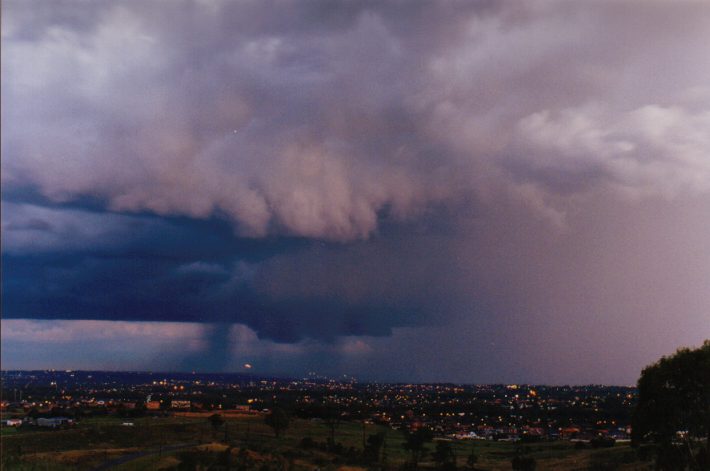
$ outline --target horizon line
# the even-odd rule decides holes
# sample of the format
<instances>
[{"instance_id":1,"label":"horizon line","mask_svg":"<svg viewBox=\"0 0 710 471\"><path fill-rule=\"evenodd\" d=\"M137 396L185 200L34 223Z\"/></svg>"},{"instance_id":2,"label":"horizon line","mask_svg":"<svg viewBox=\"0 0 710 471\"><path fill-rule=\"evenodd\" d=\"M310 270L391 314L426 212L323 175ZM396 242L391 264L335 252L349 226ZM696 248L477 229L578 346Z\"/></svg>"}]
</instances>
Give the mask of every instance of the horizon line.
<instances>
[{"instance_id":1,"label":"horizon line","mask_svg":"<svg viewBox=\"0 0 710 471\"><path fill-rule=\"evenodd\" d=\"M16 372L50 372L73 373L124 373L160 375L179 374L206 375L241 375L257 377L261 379L267 378L278 380L286 380L303 379L306 375L297 377L277 374L261 374L242 371L228 371L214 372L193 370L188 371L117 370L57 368L35 369L6 369L0 368L0 374ZM561 387L612 387L637 388L638 385L594 383L577 384L567 383L562 384L519 382L488 382L484 383L447 381L401 381L367 380L360 379L353 375L342 374L360 383L376 383L398 385L443 385L448 384L466 386L502 386ZM315 373L322 379L338 382L348 382L341 378Z\"/></svg>"}]
</instances>

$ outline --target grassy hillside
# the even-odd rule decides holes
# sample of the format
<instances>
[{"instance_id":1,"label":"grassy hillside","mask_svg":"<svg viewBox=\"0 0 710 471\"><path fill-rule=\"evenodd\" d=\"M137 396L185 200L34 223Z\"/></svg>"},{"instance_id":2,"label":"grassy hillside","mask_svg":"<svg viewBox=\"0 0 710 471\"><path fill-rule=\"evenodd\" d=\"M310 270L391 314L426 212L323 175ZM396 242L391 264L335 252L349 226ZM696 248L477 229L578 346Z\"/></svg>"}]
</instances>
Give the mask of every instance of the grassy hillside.
<instances>
[{"instance_id":1,"label":"grassy hillside","mask_svg":"<svg viewBox=\"0 0 710 471\"><path fill-rule=\"evenodd\" d=\"M2 435L2 470L90 470L105 464L116 464L106 469L127 470L179 469L279 469L290 470L337 469L345 470L368 469L399 469L409 457L403 447L404 437L401 432L374 425L366 425L365 435L383 432L386 437L380 463L367 462L362 458L363 429L361 424L344 422L337 427L335 433L336 448L326 447L331 430L323 423L295 419L289 428L277 439L259 416L229 416L217 430L203 417L169 417L132 419L134 426L124 426L121 419L106 418L84 421L73 429L52 431L20 430ZM568 441L525 445L524 453L536 460L538 470L647 470L650 466L637 460L635 452L625 444L606 449L577 449ZM467 458L473 450L478 457L476 470L509 470L519 445L507 442L477 441L451 441L459 468L465 469ZM431 454L435 445L429 443L420 464L423 469L435 469ZM304 437L310 437L309 443L303 444ZM125 463L116 463L123 456Z\"/></svg>"}]
</instances>

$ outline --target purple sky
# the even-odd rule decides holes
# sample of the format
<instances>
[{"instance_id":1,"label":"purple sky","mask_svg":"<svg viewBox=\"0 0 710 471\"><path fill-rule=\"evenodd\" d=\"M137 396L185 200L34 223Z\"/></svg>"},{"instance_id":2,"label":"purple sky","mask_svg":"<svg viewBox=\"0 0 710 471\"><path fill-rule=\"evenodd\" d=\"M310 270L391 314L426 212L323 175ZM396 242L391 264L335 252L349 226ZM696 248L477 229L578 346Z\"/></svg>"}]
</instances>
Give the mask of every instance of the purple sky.
<instances>
[{"instance_id":1,"label":"purple sky","mask_svg":"<svg viewBox=\"0 0 710 471\"><path fill-rule=\"evenodd\" d=\"M311 370L385 380L481 382L633 383L644 365L682 346L699 344L710 335L710 4L702 2L360 2L106 2L7 0L2 3L2 368L70 368L239 370L248 361L260 372L295 375Z\"/></svg>"}]
</instances>

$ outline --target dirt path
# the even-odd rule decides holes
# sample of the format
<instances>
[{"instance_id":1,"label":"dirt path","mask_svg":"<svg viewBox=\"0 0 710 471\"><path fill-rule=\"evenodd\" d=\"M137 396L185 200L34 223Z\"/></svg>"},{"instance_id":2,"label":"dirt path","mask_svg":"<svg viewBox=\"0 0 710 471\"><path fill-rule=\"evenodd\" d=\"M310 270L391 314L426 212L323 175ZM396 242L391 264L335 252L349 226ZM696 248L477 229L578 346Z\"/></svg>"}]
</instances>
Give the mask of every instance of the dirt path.
<instances>
[{"instance_id":1,"label":"dirt path","mask_svg":"<svg viewBox=\"0 0 710 471\"><path fill-rule=\"evenodd\" d=\"M149 456L172 452L180 449L192 447L199 445L199 442L193 442L191 443L179 444L150 449L126 455L107 461L93 470L96 471L104 471L131 461L141 458Z\"/></svg>"}]
</instances>

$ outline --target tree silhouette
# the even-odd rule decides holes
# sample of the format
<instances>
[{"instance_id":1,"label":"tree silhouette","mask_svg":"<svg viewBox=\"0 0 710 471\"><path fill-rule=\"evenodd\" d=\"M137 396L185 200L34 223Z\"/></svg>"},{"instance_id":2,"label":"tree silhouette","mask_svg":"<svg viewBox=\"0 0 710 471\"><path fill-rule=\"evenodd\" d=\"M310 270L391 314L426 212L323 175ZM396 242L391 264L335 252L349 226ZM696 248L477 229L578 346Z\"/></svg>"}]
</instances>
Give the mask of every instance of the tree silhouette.
<instances>
[{"instance_id":1,"label":"tree silhouette","mask_svg":"<svg viewBox=\"0 0 710 471\"><path fill-rule=\"evenodd\" d=\"M532 457L526 455L530 450L526 447L517 447L515 455L511 461L512 469L518 471L534 471L536 468L536 460Z\"/></svg>"},{"instance_id":2,"label":"tree silhouette","mask_svg":"<svg viewBox=\"0 0 710 471\"><path fill-rule=\"evenodd\" d=\"M34 419L38 418L40 414L37 408L36 407L32 407L27 414L28 417L32 419Z\"/></svg>"},{"instance_id":3,"label":"tree silhouette","mask_svg":"<svg viewBox=\"0 0 710 471\"><path fill-rule=\"evenodd\" d=\"M329 429L330 433L328 440L330 447L335 447L335 431L339 426L341 422L342 417L339 409L336 404L331 403L327 403L323 409L323 418L324 422Z\"/></svg>"},{"instance_id":4,"label":"tree silhouette","mask_svg":"<svg viewBox=\"0 0 710 471\"><path fill-rule=\"evenodd\" d=\"M213 414L208 417L208 420L211 425L213 430L213 434L215 434L224 423L224 420L220 414Z\"/></svg>"},{"instance_id":5,"label":"tree silhouette","mask_svg":"<svg viewBox=\"0 0 710 471\"><path fill-rule=\"evenodd\" d=\"M534 471L536 468L536 460L532 457L521 455L516 455L511 462L513 470L520 471Z\"/></svg>"},{"instance_id":6,"label":"tree silhouette","mask_svg":"<svg viewBox=\"0 0 710 471\"><path fill-rule=\"evenodd\" d=\"M434 452L432 453L432 457L442 471L451 471L456 469L456 456L452 447L448 441L438 441Z\"/></svg>"},{"instance_id":7,"label":"tree silhouette","mask_svg":"<svg viewBox=\"0 0 710 471\"><path fill-rule=\"evenodd\" d=\"M364 450L364 454L365 458L371 461L375 462L379 461L380 453L383 447L385 439L385 435L382 431L378 433L369 435L366 441L366 444Z\"/></svg>"},{"instance_id":8,"label":"tree silhouette","mask_svg":"<svg viewBox=\"0 0 710 471\"><path fill-rule=\"evenodd\" d=\"M466 464L470 469L474 469L476 464L478 461L478 457L475 452L475 448L473 446L471 450L471 451L467 458Z\"/></svg>"},{"instance_id":9,"label":"tree silhouette","mask_svg":"<svg viewBox=\"0 0 710 471\"><path fill-rule=\"evenodd\" d=\"M699 349L680 349L673 355L661 358L658 362L648 366L642 371L638 384L639 398L632 420L632 443L637 446L643 443L651 443L656 459L656 466L662 470L705 470L710 468L710 340L706 340Z\"/></svg>"},{"instance_id":10,"label":"tree silhouette","mask_svg":"<svg viewBox=\"0 0 710 471\"><path fill-rule=\"evenodd\" d=\"M274 433L277 438L280 436L281 432L285 430L289 427L290 423L290 419L288 415L285 410L277 406L271 410L271 411L265 418L264 420L266 424L273 429Z\"/></svg>"},{"instance_id":11,"label":"tree silhouette","mask_svg":"<svg viewBox=\"0 0 710 471\"><path fill-rule=\"evenodd\" d=\"M427 428L421 428L411 432L405 432L405 442L402 447L410 452L412 467L417 468L419 461L425 450L425 445L433 440L433 432Z\"/></svg>"}]
</instances>

